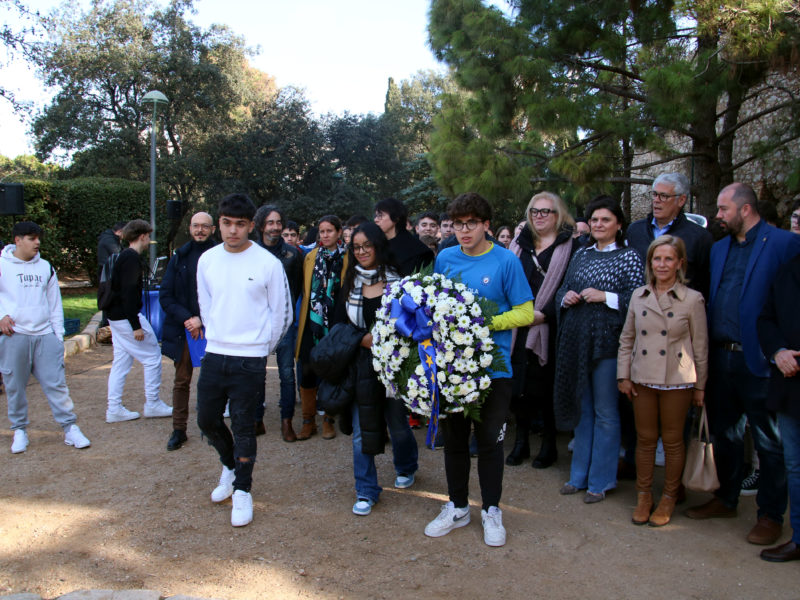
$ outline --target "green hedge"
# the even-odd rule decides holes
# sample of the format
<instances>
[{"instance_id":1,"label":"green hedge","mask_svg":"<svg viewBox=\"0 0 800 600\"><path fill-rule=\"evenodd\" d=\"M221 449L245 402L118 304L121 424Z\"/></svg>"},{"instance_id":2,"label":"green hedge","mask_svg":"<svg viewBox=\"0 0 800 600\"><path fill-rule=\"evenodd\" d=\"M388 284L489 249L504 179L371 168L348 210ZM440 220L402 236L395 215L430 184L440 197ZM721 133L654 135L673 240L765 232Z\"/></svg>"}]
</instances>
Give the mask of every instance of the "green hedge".
<instances>
[{"instance_id":1,"label":"green hedge","mask_svg":"<svg viewBox=\"0 0 800 600\"><path fill-rule=\"evenodd\" d=\"M0 239L13 244L10 233L13 221L30 220L37 222L44 230L41 253L60 272L85 272L96 284L97 268L97 240L100 233L116 222L140 218L149 221L149 184L130 180L99 178L80 178L60 181L26 180L17 181L24 184L25 215L12 218L6 217L0 225ZM166 235L169 227L166 218L166 194L162 189L157 192L156 214L159 249L166 248Z\"/></svg>"}]
</instances>

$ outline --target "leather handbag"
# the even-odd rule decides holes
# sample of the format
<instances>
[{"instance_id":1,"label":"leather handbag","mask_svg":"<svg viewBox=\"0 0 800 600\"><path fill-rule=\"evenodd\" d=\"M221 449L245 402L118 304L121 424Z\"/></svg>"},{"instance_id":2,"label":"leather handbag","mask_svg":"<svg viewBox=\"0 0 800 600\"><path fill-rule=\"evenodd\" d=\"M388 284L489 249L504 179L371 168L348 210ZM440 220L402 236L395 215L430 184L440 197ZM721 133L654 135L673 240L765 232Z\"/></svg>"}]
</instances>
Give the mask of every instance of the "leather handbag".
<instances>
[{"instance_id":1,"label":"leather handbag","mask_svg":"<svg viewBox=\"0 0 800 600\"><path fill-rule=\"evenodd\" d=\"M704 405L700 417L693 429L693 434L688 446L686 457L686 462L683 474L682 483L687 489L700 492L712 492L720 487L715 464L712 444L710 440L706 409Z\"/></svg>"}]
</instances>

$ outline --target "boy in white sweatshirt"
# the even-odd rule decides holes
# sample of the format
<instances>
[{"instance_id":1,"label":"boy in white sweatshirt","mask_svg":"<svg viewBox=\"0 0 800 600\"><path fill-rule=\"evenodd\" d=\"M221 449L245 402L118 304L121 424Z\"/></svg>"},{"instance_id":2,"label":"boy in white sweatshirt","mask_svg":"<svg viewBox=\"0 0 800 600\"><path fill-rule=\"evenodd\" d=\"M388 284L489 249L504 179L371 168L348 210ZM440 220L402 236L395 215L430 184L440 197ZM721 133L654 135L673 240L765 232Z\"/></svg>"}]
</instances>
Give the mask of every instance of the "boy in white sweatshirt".
<instances>
[{"instance_id":1,"label":"boy in white sweatshirt","mask_svg":"<svg viewBox=\"0 0 800 600\"><path fill-rule=\"evenodd\" d=\"M25 389L31 373L37 378L49 402L54 418L64 428L65 444L79 448L89 447L90 442L78 428L71 398L66 384L64 364L64 321L61 297L57 277L49 262L40 257L39 250L42 229L34 222L18 222L13 227L14 244L5 247L0 255L0 359L0 371L3 375L8 401L8 414L14 436L11 453L23 453L27 448L28 406Z\"/></svg>"},{"instance_id":2,"label":"boy in white sweatshirt","mask_svg":"<svg viewBox=\"0 0 800 600\"><path fill-rule=\"evenodd\" d=\"M200 316L206 331L207 345L197 386L197 418L200 429L219 454L223 467L218 486L211 493L212 502L221 502L232 496L231 525L244 526L252 521L252 498L250 494L253 466L256 459L256 408L263 397L267 357L274 349L292 322L291 296L282 264L272 254L248 238L254 227L255 206L245 194L232 194L222 199L218 206L219 228L223 243L202 253L197 266L197 288ZM225 424L223 416L226 401L230 402L231 431Z\"/></svg>"}]
</instances>

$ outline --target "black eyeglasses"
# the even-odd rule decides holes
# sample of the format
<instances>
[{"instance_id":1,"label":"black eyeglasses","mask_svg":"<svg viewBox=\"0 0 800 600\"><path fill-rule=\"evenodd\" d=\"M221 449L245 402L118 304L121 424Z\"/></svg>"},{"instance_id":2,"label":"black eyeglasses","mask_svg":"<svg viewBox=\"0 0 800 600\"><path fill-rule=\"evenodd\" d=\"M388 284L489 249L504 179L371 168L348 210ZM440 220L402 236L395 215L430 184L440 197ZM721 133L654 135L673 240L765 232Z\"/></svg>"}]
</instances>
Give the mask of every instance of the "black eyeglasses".
<instances>
[{"instance_id":1,"label":"black eyeglasses","mask_svg":"<svg viewBox=\"0 0 800 600\"><path fill-rule=\"evenodd\" d=\"M481 221L473 220L467 221L453 221L453 226L454 230L459 231L467 230L470 231L474 230L478 225Z\"/></svg>"},{"instance_id":2,"label":"black eyeglasses","mask_svg":"<svg viewBox=\"0 0 800 600\"><path fill-rule=\"evenodd\" d=\"M534 218L541 216L546 217L552 214L556 213L556 210L547 208L539 209L534 208L530 208L528 212Z\"/></svg>"},{"instance_id":3,"label":"black eyeglasses","mask_svg":"<svg viewBox=\"0 0 800 600\"><path fill-rule=\"evenodd\" d=\"M651 191L650 195L651 195L652 200L658 200L663 202L675 197L682 195L683 194L668 194L655 191Z\"/></svg>"},{"instance_id":4,"label":"black eyeglasses","mask_svg":"<svg viewBox=\"0 0 800 600\"><path fill-rule=\"evenodd\" d=\"M354 254L363 253L367 253L371 252L373 248L373 244L369 242L366 242L362 245L353 245L352 247Z\"/></svg>"}]
</instances>

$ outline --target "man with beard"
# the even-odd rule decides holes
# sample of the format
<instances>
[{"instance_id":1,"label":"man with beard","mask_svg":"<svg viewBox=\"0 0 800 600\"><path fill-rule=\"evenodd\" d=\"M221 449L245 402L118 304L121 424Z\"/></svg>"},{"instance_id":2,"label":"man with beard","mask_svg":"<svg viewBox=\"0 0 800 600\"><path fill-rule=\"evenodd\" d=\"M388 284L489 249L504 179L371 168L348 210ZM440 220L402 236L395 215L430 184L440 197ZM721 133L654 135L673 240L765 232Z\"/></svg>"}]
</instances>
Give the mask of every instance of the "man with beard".
<instances>
[{"instance_id":1,"label":"man with beard","mask_svg":"<svg viewBox=\"0 0 800 600\"><path fill-rule=\"evenodd\" d=\"M282 235L283 229L287 222L283 213L276 205L266 205L259 208L254 219L256 232L262 232L257 242L281 262L288 281L293 313L302 290L303 280L303 256L299 250L285 241ZM294 351L296 342L297 328L293 322L275 349L280 385L281 436L284 441L291 443L297 440L292 424L296 398ZM262 399L257 412L256 431L258 436L266 432L263 422L264 404Z\"/></svg>"},{"instance_id":2,"label":"man with beard","mask_svg":"<svg viewBox=\"0 0 800 600\"><path fill-rule=\"evenodd\" d=\"M743 449L744 415L746 415L760 463L761 479L757 496L758 520L747 536L748 542L761 545L773 545L781 533L783 517L787 507L787 484L782 445L775 414L766 407L771 364L760 349L756 323L778 269L800 253L800 237L766 224L758 214L756 193L743 183L732 183L721 190L717 200L717 218L727 235L712 247L710 259L711 270L709 300L710 375L707 405L711 430L715 440L714 453L720 487L709 502L686 510L686 516L696 519L736 517L738 499L743 479Z\"/></svg>"},{"instance_id":3,"label":"man with beard","mask_svg":"<svg viewBox=\"0 0 800 600\"><path fill-rule=\"evenodd\" d=\"M202 253L215 245L212 236L215 230L211 215L205 212L197 212L190 221L190 235L192 239L177 250L169 262L159 290L159 301L164 313L161 353L174 361L175 375L173 386L173 431L167 443L167 450L172 451L180 448L187 439L186 434L191 380L193 372L193 366L186 335L197 341L204 336L197 296L196 274L198 261Z\"/></svg>"}]
</instances>

